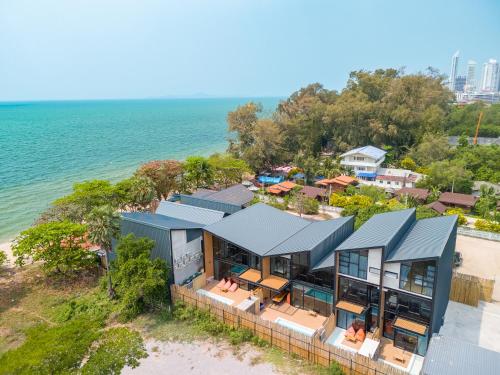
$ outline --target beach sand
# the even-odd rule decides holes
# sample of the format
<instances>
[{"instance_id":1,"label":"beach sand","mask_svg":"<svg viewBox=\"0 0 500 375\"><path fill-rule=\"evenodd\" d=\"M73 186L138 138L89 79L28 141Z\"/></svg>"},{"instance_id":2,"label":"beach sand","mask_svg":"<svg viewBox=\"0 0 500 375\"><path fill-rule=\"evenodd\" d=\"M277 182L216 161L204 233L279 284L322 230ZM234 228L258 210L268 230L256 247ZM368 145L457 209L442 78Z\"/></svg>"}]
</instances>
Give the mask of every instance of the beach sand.
<instances>
[{"instance_id":1,"label":"beach sand","mask_svg":"<svg viewBox=\"0 0 500 375\"><path fill-rule=\"evenodd\" d=\"M4 251L6 253L7 257L7 262L6 266L14 266L15 257L13 256L11 248L12 242L6 242L0 244L0 250Z\"/></svg>"},{"instance_id":2,"label":"beach sand","mask_svg":"<svg viewBox=\"0 0 500 375\"><path fill-rule=\"evenodd\" d=\"M140 366L134 369L127 367L123 369L122 374L178 374L203 375L218 375L222 374L233 375L249 375L253 374L268 375L280 374L271 363L262 362L262 352L248 344L242 347L234 354L234 347L222 342L217 343L209 341L188 343L172 342L162 342L154 340L148 340L145 344L149 356L140 361Z\"/></svg>"}]
</instances>

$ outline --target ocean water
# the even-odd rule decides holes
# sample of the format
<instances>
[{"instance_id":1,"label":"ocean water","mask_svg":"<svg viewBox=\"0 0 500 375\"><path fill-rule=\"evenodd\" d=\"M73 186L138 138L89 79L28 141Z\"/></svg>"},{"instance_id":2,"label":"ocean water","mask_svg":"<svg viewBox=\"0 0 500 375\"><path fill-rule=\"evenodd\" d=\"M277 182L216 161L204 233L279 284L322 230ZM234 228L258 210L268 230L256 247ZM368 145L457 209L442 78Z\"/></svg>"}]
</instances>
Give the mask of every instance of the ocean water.
<instances>
[{"instance_id":1,"label":"ocean water","mask_svg":"<svg viewBox=\"0 0 500 375\"><path fill-rule=\"evenodd\" d=\"M73 183L96 178L110 180L114 182L127 177L143 162L156 159L182 159L193 154L204 155L225 150L227 133L226 114L237 106L252 100L262 103L266 114L273 110L279 102L279 98L232 98L228 99L182 99L103 101L34 102L20 103L0 103L0 241L11 239L22 230L30 226L34 220L53 200L70 192Z\"/></svg>"}]
</instances>

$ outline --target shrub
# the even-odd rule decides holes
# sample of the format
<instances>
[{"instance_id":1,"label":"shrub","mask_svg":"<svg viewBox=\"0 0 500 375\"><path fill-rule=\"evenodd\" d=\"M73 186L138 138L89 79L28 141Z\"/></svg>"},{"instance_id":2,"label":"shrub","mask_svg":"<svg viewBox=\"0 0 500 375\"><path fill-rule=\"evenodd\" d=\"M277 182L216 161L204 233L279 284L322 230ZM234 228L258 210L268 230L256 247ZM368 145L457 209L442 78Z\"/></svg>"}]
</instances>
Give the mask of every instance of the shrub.
<instances>
[{"instance_id":1,"label":"shrub","mask_svg":"<svg viewBox=\"0 0 500 375\"><path fill-rule=\"evenodd\" d=\"M415 162L411 157L407 156L405 158L401 160L400 164L403 169L407 169L413 171L417 168L417 166Z\"/></svg>"},{"instance_id":2,"label":"shrub","mask_svg":"<svg viewBox=\"0 0 500 375\"><path fill-rule=\"evenodd\" d=\"M344 196L337 193L333 193L330 197L330 199L329 203L331 206L344 208L345 207L346 207L349 202L350 197Z\"/></svg>"},{"instance_id":3,"label":"shrub","mask_svg":"<svg viewBox=\"0 0 500 375\"><path fill-rule=\"evenodd\" d=\"M139 365L139 359L147 357L141 336L136 332L123 327L112 328L104 332L99 341L99 345L96 348L92 349L88 360L82 369L82 374L86 375L101 374L119 374L126 365L134 368Z\"/></svg>"},{"instance_id":4,"label":"shrub","mask_svg":"<svg viewBox=\"0 0 500 375\"><path fill-rule=\"evenodd\" d=\"M154 241L147 238L136 238L132 233L122 238L121 238L116 248L117 258L112 265L112 274L117 294L119 298L119 312L121 320L130 320L145 311L158 309L165 306L168 295L168 284L167 280L168 270L165 261L157 258L152 260L150 256L153 248L155 244Z\"/></svg>"},{"instance_id":5,"label":"shrub","mask_svg":"<svg viewBox=\"0 0 500 375\"><path fill-rule=\"evenodd\" d=\"M417 220L422 219L436 217L439 215L435 211L430 208L424 206L420 206L416 208L416 216Z\"/></svg>"},{"instance_id":6,"label":"shrub","mask_svg":"<svg viewBox=\"0 0 500 375\"><path fill-rule=\"evenodd\" d=\"M0 251L0 267L1 267L5 264L7 263L7 256L5 252L1 250Z\"/></svg>"},{"instance_id":7,"label":"shrub","mask_svg":"<svg viewBox=\"0 0 500 375\"><path fill-rule=\"evenodd\" d=\"M475 223L474 225L476 229L484 231L494 232L496 233L500 233L500 223L494 223L496 222L486 220L478 219Z\"/></svg>"},{"instance_id":8,"label":"shrub","mask_svg":"<svg viewBox=\"0 0 500 375\"><path fill-rule=\"evenodd\" d=\"M304 213L307 214L318 214L319 210L319 203L316 199L312 198L305 198L303 203Z\"/></svg>"},{"instance_id":9,"label":"shrub","mask_svg":"<svg viewBox=\"0 0 500 375\"><path fill-rule=\"evenodd\" d=\"M4 374L45 374L68 373L75 372L79 367L81 362L91 345L99 336L98 330L99 326L96 322L86 319L76 319L55 327L50 327L44 324L33 327L27 330L26 335L26 340L20 347L9 351L0 357L0 372Z\"/></svg>"},{"instance_id":10,"label":"shrub","mask_svg":"<svg viewBox=\"0 0 500 375\"><path fill-rule=\"evenodd\" d=\"M445 215L458 215L458 224L461 225L465 225L467 224L467 220L464 214L462 209L458 208L454 208L446 210Z\"/></svg>"},{"instance_id":11,"label":"shrub","mask_svg":"<svg viewBox=\"0 0 500 375\"><path fill-rule=\"evenodd\" d=\"M73 223L68 221L61 222L50 222L32 227L22 232L16 239L13 248L13 253L17 258L16 263L21 266L25 264L28 257L34 261L43 261L42 268L49 273L53 272L64 273L71 271L76 271L90 266L97 263L96 255L85 249L85 237L87 229L85 225Z\"/></svg>"},{"instance_id":12,"label":"shrub","mask_svg":"<svg viewBox=\"0 0 500 375\"><path fill-rule=\"evenodd\" d=\"M338 363L336 362L332 362L330 366L328 367L327 374L330 375L344 375L344 373L342 369Z\"/></svg>"}]
</instances>

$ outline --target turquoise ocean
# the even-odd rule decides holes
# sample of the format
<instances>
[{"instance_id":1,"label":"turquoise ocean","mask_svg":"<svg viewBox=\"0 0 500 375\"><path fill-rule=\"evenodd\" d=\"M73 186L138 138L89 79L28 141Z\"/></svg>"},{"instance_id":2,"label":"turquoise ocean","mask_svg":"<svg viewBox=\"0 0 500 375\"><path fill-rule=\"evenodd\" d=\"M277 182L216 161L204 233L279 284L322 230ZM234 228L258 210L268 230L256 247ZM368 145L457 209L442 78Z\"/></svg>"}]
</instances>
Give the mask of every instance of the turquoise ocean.
<instances>
[{"instance_id":1,"label":"turquoise ocean","mask_svg":"<svg viewBox=\"0 0 500 375\"><path fill-rule=\"evenodd\" d=\"M280 98L230 98L226 99L182 99L38 102L0 103L0 243L11 239L22 230L30 226L39 214L55 199L69 193L73 183L90 179L107 179L114 182L127 177L143 162L158 159L182 159L190 155L205 155L226 150L227 127L226 118L228 112L251 100L262 103L265 114L274 110Z\"/></svg>"}]
</instances>

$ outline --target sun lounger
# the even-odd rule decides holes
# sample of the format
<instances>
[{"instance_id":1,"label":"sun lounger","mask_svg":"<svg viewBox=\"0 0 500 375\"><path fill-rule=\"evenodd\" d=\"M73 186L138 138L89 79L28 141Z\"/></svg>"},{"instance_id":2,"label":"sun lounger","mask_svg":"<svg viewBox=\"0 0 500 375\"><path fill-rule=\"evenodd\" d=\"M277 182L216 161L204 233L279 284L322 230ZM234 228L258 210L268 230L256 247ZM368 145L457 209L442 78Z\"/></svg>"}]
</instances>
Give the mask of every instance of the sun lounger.
<instances>
[{"instance_id":1,"label":"sun lounger","mask_svg":"<svg viewBox=\"0 0 500 375\"><path fill-rule=\"evenodd\" d=\"M283 291L273 297L272 300L274 302L279 304L280 303L284 300L288 293L287 291Z\"/></svg>"},{"instance_id":2,"label":"sun lounger","mask_svg":"<svg viewBox=\"0 0 500 375\"><path fill-rule=\"evenodd\" d=\"M224 279L222 279L217 285L218 288L221 289L223 288L226 283L226 280Z\"/></svg>"},{"instance_id":3,"label":"sun lounger","mask_svg":"<svg viewBox=\"0 0 500 375\"><path fill-rule=\"evenodd\" d=\"M224 285L221 290L224 292L227 292L229 288L230 288L232 284L230 280L228 280Z\"/></svg>"},{"instance_id":4,"label":"sun lounger","mask_svg":"<svg viewBox=\"0 0 500 375\"><path fill-rule=\"evenodd\" d=\"M366 335L363 329L359 329L356 333L355 337L357 340L363 342L366 336Z\"/></svg>"},{"instance_id":5,"label":"sun lounger","mask_svg":"<svg viewBox=\"0 0 500 375\"><path fill-rule=\"evenodd\" d=\"M237 283L233 283L228 290L230 292L234 292L238 289L238 285Z\"/></svg>"}]
</instances>

